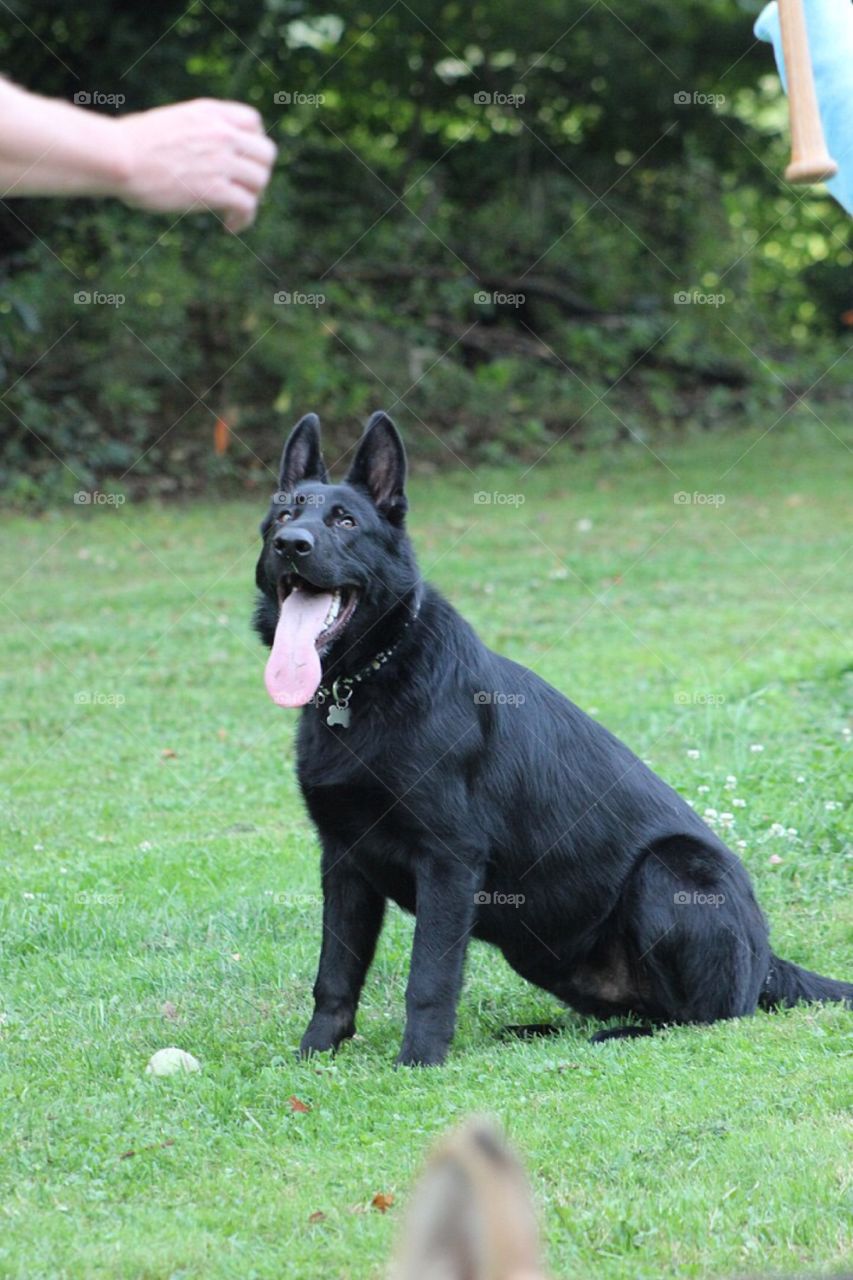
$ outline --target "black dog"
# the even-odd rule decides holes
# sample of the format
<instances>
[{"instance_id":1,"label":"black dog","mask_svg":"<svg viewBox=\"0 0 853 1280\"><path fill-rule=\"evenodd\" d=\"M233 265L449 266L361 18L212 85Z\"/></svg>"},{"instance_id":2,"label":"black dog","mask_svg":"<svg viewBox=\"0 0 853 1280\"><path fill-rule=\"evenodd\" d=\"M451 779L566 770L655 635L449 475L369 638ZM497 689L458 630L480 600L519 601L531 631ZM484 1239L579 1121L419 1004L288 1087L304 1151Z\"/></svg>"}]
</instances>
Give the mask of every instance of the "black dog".
<instances>
[{"instance_id":1,"label":"black dog","mask_svg":"<svg viewBox=\"0 0 853 1280\"><path fill-rule=\"evenodd\" d=\"M821 977L773 955L745 867L685 801L617 739L532 672L488 650L445 599L422 581L406 532L405 455L399 435L386 414L372 416L345 483L330 483L320 453L317 416L308 415L295 427L284 449L279 489L261 529L265 541L255 577L261 592L254 624L271 651L266 671L267 689L280 706L303 706L298 739L298 779L323 845L324 926L313 1017L300 1045L304 1053L329 1050L353 1034L359 995L377 943L388 897L416 915L416 928L406 998L406 1025L399 1063L442 1063L452 1037L466 949L470 935L497 945L513 968L575 1009L602 1019L637 1014L649 1024L708 1023L798 1001L853 1001L853 985ZM600 1036L648 1033L649 1026L600 1032Z\"/></svg>"}]
</instances>

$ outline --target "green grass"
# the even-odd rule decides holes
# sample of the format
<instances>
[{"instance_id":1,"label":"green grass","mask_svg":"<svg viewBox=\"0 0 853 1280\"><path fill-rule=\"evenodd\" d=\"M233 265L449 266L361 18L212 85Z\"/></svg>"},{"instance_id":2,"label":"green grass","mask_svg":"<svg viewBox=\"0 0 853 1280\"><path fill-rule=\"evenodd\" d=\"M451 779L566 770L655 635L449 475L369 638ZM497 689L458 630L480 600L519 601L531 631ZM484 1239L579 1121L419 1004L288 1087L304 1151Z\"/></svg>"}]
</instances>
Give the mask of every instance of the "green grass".
<instances>
[{"instance_id":1,"label":"green grass","mask_svg":"<svg viewBox=\"0 0 853 1280\"><path fill-rule=\"evenodd\" d=\"M805 1009L630 1043L588 1044L589 1025L516 977L495 953L473 945L450 1063L431 1072L395 1072L412 922L392 911L365 993L357 1038L334 1060L299 1064L292 1053L307 1019L319 939L318 850L292 775L293 716L274 707L262 688L263 654L248 628L260 503L210 503L187 508L47 506L42 519L3 519L3 793L0 1047L0 1273L3 1277L358 1278L380 1275L415 1174L433 1138L470 1109L500 1116L530 1170L554 1275L617 1278L839 1272L851 1256L851 1014L837 1008ZM699 808L729 812L781 954L838 977L853 972L845 795L849 764L849 456L841 425L789 420L767 436L705 438L659 450L665 467L643 448L579 458L559 448L522 482L516 470L473 475L460 468L414 482L411 525L424 567L495 647L535 668L628 741ZM196 1054L204 1069L192 1077L155 1080L143 1074L150 1053L172 1042ZM502 1043L502 1024L564 1016L562 1036L537 1043ZM475 504L474 491L524 493L524 505ZM675 491L724 494L723 506L674 503ZM378 1191L396 1197L384 1216L369 1206ZM294 1114L291 1094L312 1108Z\"/></svg>"}]
</instances>

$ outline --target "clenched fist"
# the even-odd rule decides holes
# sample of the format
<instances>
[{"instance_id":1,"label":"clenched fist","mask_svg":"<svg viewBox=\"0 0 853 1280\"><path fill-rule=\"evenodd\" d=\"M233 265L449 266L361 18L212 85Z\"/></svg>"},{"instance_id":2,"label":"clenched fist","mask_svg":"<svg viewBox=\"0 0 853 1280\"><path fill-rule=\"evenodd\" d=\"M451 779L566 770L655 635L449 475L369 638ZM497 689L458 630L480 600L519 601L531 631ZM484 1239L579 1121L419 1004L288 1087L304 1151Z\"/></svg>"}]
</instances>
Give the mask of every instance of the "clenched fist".
<instances>
[{"instance_id":1,"label":"clenched fist","mask_svg":"<svg viewBox=\"0 0 853 1280\"><path fill-rule=\"evenodd\" d=\"M129 205L156 211L185 211L208 208L221 215L229 231L242 231L254 221L259 199L269 179L277 149L264 132L260 115L251 107L236 102L199 99L124 117L115 122L121 135L124 169L114 192Z\"/></svg>"}]
</instances>

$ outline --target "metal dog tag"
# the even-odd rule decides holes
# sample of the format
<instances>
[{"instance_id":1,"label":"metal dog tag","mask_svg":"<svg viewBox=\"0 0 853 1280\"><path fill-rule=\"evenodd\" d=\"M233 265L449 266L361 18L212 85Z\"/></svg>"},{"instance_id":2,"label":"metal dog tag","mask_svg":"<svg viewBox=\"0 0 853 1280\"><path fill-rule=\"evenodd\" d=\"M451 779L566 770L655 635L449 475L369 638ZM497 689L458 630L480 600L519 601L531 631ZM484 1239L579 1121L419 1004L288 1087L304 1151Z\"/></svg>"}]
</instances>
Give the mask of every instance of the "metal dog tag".
<instances>
[{"instance_id":1,"label":"metal dog tag","mask_svg":"<svg viewBox=\"0 0 853 1280\"><path fill-rule=\"evenodd\" d=\"M345 728L349 726L351 718L351 713L349 707L345 705L330 705L325 723L331 726L339 725L341 727Z\"/></svg>"}]
</instances>

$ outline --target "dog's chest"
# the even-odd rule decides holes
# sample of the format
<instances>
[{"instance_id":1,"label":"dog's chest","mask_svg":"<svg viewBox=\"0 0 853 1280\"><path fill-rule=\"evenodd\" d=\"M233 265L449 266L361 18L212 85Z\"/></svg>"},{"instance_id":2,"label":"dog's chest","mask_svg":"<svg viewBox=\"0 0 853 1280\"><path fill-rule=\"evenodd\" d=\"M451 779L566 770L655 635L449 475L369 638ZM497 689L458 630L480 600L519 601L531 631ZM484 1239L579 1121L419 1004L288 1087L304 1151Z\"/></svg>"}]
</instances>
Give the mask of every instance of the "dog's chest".
<instances>
[{"instance_id":1,"label":"dog's chest","mask_svg":"<svg viewBox=\"0 0 853 1280\"><path fill-rule=\"evenodd\" d=\"M414 863L423 842L422 826L412 810L400 796L369 773L354 775L353 771L347 771L337 780L330 780L328 775L314 769L305 761L298 772L306 804L325 848L337 856L350 858L377 890L407 910L415 910Z\"/></svg>"}]
</instances>

